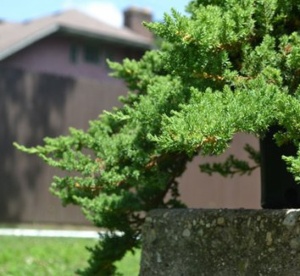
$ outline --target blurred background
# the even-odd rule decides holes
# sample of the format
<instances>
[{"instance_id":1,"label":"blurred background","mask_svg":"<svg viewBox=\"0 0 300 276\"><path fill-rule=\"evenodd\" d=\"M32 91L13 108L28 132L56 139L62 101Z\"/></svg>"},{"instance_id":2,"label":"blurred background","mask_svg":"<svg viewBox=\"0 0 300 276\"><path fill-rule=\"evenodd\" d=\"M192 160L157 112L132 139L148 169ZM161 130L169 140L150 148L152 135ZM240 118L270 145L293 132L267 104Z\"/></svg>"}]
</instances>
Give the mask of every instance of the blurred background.
<instances>
[{"instance_id":1,"label":"blurred background","mask_svg":"<svg viewBox=\"0 0 300 276\"><path fill-rule=\"evenodd\" d=\"M182 13L189 0L168 1L148 0L143 1L133 0L96 1L66 0L39 1L31 0L24 2L13 0L1 0L0 21L0 160L0 223L12 223L89 224L78 208L74 206L62 207L59 199L49 193L49 188L53 175L60 175L61 172L48 167L38 158L17 151L11 144L15 141L26 146L33 146L43 143L43 138L47 136L54 137L67 134L69 127L87 129L89 121L97 118L102 111L119 105L118 96L128 93L123 81L108 77L110 70L106 63L107 59L120 62L125 58L139 59L146 51L153 48L155 38L142 25L143 21L161 21L165 12L170 13L171 7ZM256 138L242 134L236 136L229 152L218 158L198 158L189 165L187 170L179 180L182 199L189 207L200 208L260 208L260 181L259 170L255 171L252 176L238 176L226 179L219 176L211 177L200 172L199 163L222 160L231 153L247 160L247 155L243 150L244 143L248 143L257 149L258 143Z\"/></svg>"}]
</instances>

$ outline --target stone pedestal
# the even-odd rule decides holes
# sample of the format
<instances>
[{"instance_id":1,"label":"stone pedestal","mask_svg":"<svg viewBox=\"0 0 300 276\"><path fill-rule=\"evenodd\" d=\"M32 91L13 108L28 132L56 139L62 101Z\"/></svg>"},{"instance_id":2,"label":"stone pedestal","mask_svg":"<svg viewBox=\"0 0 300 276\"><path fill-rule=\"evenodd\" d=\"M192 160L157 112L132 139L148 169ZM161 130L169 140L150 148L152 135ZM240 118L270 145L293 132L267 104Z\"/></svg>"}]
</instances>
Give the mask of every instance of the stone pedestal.
<instances>
[{"instance_id":1,"label":"stone pedestal","mask_svg":"<svg viewBox=\"0 0 300 276\"><path fill-rule=\"evenodd\" d=\"M141 267L140 275L145 276L163 275L180 276L234 276L243 275L256 276L260 275L265 276L269 275L276 276L300 276L300 209L276 210L240 210L178 209L172 210L154 210L149 213L143 229L143 241Z\"/></svg>"}]
</instances>

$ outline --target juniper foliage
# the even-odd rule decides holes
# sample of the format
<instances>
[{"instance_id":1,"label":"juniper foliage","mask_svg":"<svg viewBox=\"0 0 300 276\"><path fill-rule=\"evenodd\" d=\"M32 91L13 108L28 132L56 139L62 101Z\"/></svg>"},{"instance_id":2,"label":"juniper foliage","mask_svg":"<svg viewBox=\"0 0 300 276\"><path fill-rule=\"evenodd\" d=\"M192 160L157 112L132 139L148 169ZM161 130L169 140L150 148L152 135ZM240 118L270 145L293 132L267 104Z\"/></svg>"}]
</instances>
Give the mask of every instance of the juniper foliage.
<instances>
[{"instance_id":1,"label":"juniper foliage","mask_svg":"<svg viewBox=\"0 0 300 276\"><path fill-rule=\"evenodd\" d=\"M139 239L145 213L154 208L165 208L184 207L179 199L176 178L184 172L187 163L196 155L219 155L228 148L234 134L241 132L250 133L260 137L273 125L281 126L282 131L277 133L274 138L279 145L291 141L298 147L300 134L300 48L299 19L300 5L298 0L192 0L187 7L188 15L182 15L174 10L165 15L163 22L145 24L149 29L164 41L160 48L147 52L140 61L125 59L122 64L110 63L110 67L114 70L113 76L125 80L129 90L128 95L122 98L123 106L103 114L97 119L90 122L89 130L70 129L69 135L55 138L45 138L44 145L30 148L15 144L22 151L37 155L50 165L71 173L63 177L54 177L50 190L66 204L75 204L81 206L84 213L96 226L108 229L108 233L91 252L90 266L81 272L82 275L115 275L113 262L122 258L126 251L139 247ZM300 149L295 157L285 157L290 170L295 176L296 180L300 182ZM245 169L245 164L239 164L233 157L226 166L228 170L240 165ZM116 235L115 230L123 232L122 236ZM168 201L164 200L167 193L171 195Z\"/></svg>"}]
</instances>

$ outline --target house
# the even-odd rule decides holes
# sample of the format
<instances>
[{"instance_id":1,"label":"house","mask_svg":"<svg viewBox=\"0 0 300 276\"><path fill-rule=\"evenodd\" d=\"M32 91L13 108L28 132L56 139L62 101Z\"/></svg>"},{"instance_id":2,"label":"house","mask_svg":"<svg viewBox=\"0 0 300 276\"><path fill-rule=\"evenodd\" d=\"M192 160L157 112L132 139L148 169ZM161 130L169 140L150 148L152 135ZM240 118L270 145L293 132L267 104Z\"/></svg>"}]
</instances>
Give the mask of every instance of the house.
<instances>
[{"instance_id":1,"label":"house","mask_svg":"<svg viewBox=\"0 0 300 276\"><path fill-rule=\"evenodd\" d=\"M0 57L1 65L22 69L28 71L40 73L45 73L78 78L84 77L99 80L99 78L107 79L107 68L105 64L106 58L121 61L124 57L135 58L140 57L147 49L151 48L152 42L150 33L145 29L140 27L141 20L151 20L151 14L145 10L139 10L132 8L126 11L125 24L125 28L116 28L101 22L78 11L72 10L61 12L45 17L31 21L27 21L21 24L17 24L4 22L0 23Z\"/></svg>"},{"instance_id":2,"label":"house","mask_svg":"<svg viewBox=\"0 0 300 276\"><path fill-rule=\"evenodd\" d=\"M129 8L124 15L126 25L122 28L115 28L75 10L66 11L22 23L0 22L0 148L0 221L13 222L63 223L65 224L86 223L85 219L76 206L70 206L63 208L59 199L49 193L49 186L53 175L62 173L47 166L35 156L29 156L15 150L12 144L15 140L28 146L40 144L45 136L55 137L67 133L69 126L86 129L90 120L96 118L102 110L118 105L117 97L127 92L122 80L116 80L108 77L109 69L106 64L106 58L120 62L124 57L139 58L144 52L152 47L152 36L146 29L141 27L141 21L151 21L151 14L145 9ZM180 189L184 200L191 207L207 207L211 208L224 207L238 207L259 208L259 172L255 172L251 178L236 177L228 180L222 178L200 175L198 164L211 159L202 158L190 164L186 172L180 179ZM256 138L240 135L234 141L233 152L244 158L242 148L245 141L257 146Z\"/></svg>"},{"instance_id":3,"label":"house","mask_svg":"<svg viewBox=\"0 0 300 276\"><path fill-rule=\"evenodd\" d=\"M152 47L152 36L148 31L140 26L142 20L151 21L151 14L146 10L134 8L129 8L125 13L125 26L121 28L115 28L76 10L70 10L33 20L20 23L0 22L0 119L0 221L17 222L35 222L86 223L85 219L78 208L72 207L62 208L60 200L49 193L49 187L53 175L61 173L48 167L38 158L21 153L14 149L12 142L17 141L28 146L40 144L45 136L53 137L67 133L69 126L86 129L90 120L98 117L102 110L111 108L119 104L117 100L118 96L126 93L126 88L122 81L108 77L109 69L106 63L106 59L120 61L126 57L133 58L140 58L144 52Z\"/></svg>"}]
</instances>

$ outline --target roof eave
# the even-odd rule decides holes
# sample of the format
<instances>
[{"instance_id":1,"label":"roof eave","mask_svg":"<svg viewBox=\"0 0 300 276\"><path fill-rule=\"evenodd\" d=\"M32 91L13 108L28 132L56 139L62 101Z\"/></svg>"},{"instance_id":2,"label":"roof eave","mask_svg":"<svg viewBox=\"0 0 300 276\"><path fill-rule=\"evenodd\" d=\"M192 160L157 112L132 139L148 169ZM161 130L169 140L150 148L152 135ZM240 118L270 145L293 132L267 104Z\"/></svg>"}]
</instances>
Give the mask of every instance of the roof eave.
<instances>
[{"instance_id":1,"label":"roof eave","mask_svg":"<svg viewBox=\"0 0 300 276\"><path fill-rule=\"evenodd\" d=\"M60 28L59 25L53 25L40 31L32 35L27 37L21 41L17 43L5 50L1 52L0 53L0 61L20 51L25 48L42 39L52 34L56 33L59 29Z\"/></svg>"},{"instance_id":2,"label":"roof eave","mask_svg":"<svg viewBox=\"0 0 300 276\"><path fill-rule=\"evenodd\" d=\"M100 39L104 41L116 43L126 45L144 50L148 50L152 48L152 43L129 39L103 34L96 33L69 27L56 24L44 29L43 29L36 33L28 37L17 43L5 50L0 53L0 61L5 59L14 54L29 46L38 41L46 37L58 32L66 34L77 35L95 39Z\"/></svg>"},{"instance_id":3,"label":"roof eave","mask_svg":"<svg viewBox=\"0 0 300 276\"><path fill-rule=\"evenodd\" d=\"M108 42L111 42L119 44L126 45L136 48L147 50L151 49L154 45L150 42L145 41L145 42L137 40L132 39L128 39L110 35L97 33L92 32L84 30L81 30L74 28L64 26L60 26L59 32L64 34L75 35L85 37L91 39L96 39Z\"/></svg>"}]
</instances>

